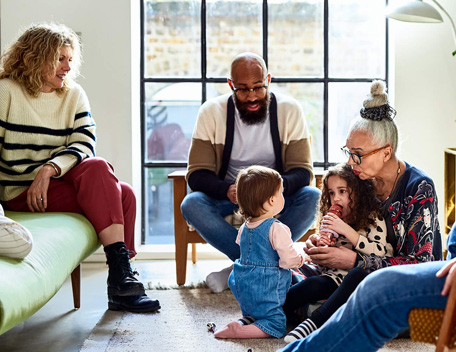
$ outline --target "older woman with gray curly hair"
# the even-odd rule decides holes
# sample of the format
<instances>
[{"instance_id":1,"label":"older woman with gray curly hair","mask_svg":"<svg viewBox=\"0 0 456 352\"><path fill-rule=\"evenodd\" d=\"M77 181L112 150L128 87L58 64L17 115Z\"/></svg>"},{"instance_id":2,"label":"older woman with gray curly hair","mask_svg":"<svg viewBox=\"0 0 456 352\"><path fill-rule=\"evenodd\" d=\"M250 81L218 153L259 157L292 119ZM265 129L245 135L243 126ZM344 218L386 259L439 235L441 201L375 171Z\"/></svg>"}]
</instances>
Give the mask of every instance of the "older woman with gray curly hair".
<instances>
[{"instance_id":1,"label":"older woman with gray curly hair","mask_svg":"<svg viewBox=\"0 0 456 352\"><path fill-rule=\"evenodd\" d=\"M136 213L136 200L132 189L128 184L118 181L110 164L102 158L95 157L95 123L92 117L89 102L83 89L74 80L78 75L81 62L81 45L78 36L69 28L61 24L50 23L29 26L1 56L0 71L0 200L7 209L18 211L43 212L71 212L84 214L93 225L104 248L109 268L108 281L108 305L110 309L138 312L150 312L160 308L159 302L146 296L143 284L135 278L130 265L129 254L134 255L134 225Z\"/></svg>"}]
</instances>

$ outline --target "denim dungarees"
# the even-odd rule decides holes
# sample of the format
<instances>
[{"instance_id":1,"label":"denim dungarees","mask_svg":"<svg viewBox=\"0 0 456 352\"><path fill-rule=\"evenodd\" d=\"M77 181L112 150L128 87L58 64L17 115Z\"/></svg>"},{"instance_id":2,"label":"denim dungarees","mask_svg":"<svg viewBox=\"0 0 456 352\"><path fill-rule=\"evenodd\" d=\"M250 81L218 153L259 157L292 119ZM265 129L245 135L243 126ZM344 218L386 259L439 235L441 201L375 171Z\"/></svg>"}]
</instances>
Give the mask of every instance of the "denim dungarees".
<instances>
[{"instance_id":1,"label":"denim dungarees","mask_svg":"<svg viewBox=\"0 0 456 352\"><path fill-rule=\"evenodd\" d=\"M257 320L253 324L271 336L278 338L282 337L286 332L286 317L282 309L291 281L291 270L279 268L279 257L269 241L269 233L271 225L277 220L272 218L264 221L257 228L249 229L244 223L240 239L240 247L241 257L235 261L228 282L230 288L240 305L243 316L251 316Z\"/></svg>"}]
</instances>

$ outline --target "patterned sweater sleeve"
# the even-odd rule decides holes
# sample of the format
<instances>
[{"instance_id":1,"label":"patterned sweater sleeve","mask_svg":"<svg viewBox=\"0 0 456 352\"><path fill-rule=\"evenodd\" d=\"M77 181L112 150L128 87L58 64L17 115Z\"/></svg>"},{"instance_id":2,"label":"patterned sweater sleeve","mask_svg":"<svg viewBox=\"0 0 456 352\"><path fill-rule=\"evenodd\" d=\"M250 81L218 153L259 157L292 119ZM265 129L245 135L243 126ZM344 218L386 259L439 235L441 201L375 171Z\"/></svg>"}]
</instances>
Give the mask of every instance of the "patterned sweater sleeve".
<instances>
[{"instance_id":1,"label":"patterned sweater sleeve","mask_svg":"<svg viewBox=\"0 0 456 352\"><path fill-rule=\"evenodd\" d=\"M96 137L95 133L96 125L91 114L88 99L84 91L79 86L79 94L76 113L72 118L74 119L72 130L67 143L63 148L55 153L50 161L54 163L60 167L61 171L60 178L72 168L86 158L95 156Z\"/></svg>"},{"instance_id":2,"label":"patterned sweater sleeve","mask_svg":"<svg viewBox=\"0 0 456 352\"><path fill-rule=\"evenodd\" d=\"M395 235L397 241L394 256L383 256L363 254L359 253L363 260L357 260L357 266L363 266L370 271L385 267L406 264L416 264L441 258L434 258L433 253L434 240L440 233L438 218L437 199L434 185L431 179L427 178L420 178L422 179L410 182L405 189L405 194L391 202L388 211L391 218Z\"/></svg>"}]
</instances>

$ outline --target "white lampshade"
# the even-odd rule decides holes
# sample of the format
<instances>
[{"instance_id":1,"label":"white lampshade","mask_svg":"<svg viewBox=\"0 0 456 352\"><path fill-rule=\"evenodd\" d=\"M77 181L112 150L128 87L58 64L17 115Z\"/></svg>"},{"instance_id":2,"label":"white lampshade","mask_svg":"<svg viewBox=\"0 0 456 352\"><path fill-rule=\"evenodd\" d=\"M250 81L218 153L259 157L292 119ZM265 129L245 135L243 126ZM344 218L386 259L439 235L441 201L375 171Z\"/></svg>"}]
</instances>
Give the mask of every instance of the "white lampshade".
<instances>
[{"instance_id":1,"label":"white lampshade","mask_svg":"<svg viewBox=\"0 0 456 352\"><path fill-rule=\"evenodd\" d=\"M420 0L414 0L394 6L388 6L386 17L394 19L401 21L409 22L432 23L436 23L443 22L443 19L439 12L432 6Z\"/></svg>"}]
</instances>

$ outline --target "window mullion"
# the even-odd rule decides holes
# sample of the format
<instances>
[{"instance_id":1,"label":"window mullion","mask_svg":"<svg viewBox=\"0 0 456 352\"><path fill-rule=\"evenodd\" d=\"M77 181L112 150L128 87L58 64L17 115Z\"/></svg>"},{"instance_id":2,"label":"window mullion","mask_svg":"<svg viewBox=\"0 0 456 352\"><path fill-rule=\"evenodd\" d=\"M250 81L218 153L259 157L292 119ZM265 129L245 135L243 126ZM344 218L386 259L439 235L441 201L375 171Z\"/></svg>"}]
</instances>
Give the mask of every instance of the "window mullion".
<instances>
[{"instance_id":1,"label":"window mullion","mask_svg":"<svg viewBox=\"0 0 456 352\"><path fill-rule=\"evenodd\" d=\"M265 62L267 67L268 67L268 4L267 0L263 0L262 14L263 34L263 58Z\"/></svg>"},{"instance_id":2,"label":"window mullion","mask_svg":"<svg viewBox=\"0 0 456 352\"><path fill-rule=\"evenodd\" d=\"M207 26L206 17L206 0L202 0L201 5L201 71L202 93L202 104L207 100L207 45L206 30Z\"/></svg>"},{"instance_id":3,"label":"window mullion","mask_svg":"<svg viewBox=\"0 0 456 352\"><path fill-rule=\"evenodd\" d=\"M324 0L324 16L323 20L324 48L323 56L324 62L324 69L323 108L323 141L324 169L328 169L329 165L328 135L328 124L329 108L329 104L328 100L329 96L328 90L329 90L329 28L329 0Z\"/></svg>"}]
</instances>

